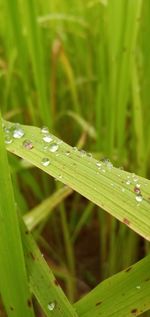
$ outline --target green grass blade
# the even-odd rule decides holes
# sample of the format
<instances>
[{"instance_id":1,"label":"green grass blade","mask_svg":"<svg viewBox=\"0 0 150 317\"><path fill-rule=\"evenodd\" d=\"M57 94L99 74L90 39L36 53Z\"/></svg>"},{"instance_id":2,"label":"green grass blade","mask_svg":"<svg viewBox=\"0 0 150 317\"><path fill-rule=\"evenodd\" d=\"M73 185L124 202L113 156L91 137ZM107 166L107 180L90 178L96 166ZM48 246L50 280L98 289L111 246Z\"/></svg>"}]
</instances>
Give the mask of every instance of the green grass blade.
<instances>
[{"instance_id":1,"label":"green grass blade","mask_svg":"<svg viewBox=\"0 0 150 317\"><path fill-rule=\"evenodd\" d=\"M149 211L150 207L150 181L143 178L116 168L109 166L109 164L102 162L100 167L97 166L97 161L90 156L83 153L61 141L52 135L53 143L58 143L58 149L56 153L44 150L44 143L42 136L41 129L34 127L22 126L26 135L21 139L15 140L6 147L11 152L27 160L33 164L78 192L96 204L127 225L146 239L150 241L150 215ZM30 150L23 146L23 141L27 139L31 140L34 147ZM137 202L138 196L135 192L137 189L136 184L140 185L142 202ZM43 166L41 162L44 157L49 158L50 162L49 166Z\"/></svg>"},{"instance_id":2,"label":"green grass blade","mask_svg":"<svg viewBox=\"0 0 150 317\"><path fill-rule=\"evenodd\" d=\"M0 185L0 248L0 291L5 307L8 316L23 317L33 317L34 315L32 307L31 295L29 289L26 272L23 253L21 238L20 234L15 202L13 192L10 175L7 157L4 146L2 129L1 124L1 117L0 119L0 166L1 170Z\"/></svg>"},{"instance_id":3,"label":"green grass blade","mask_svg":"<svg viewBox=\"0 0 150 317\"><path fill-rule=\"evenodd\" d=\"M53 209L64 199L69 195L73 192L72 191L71 189L67 187L64 187L60 189L51 196L43 201L43 202L29 212L24 215L24 220L28 228L28 230L32 230L44 219L48 216L49 216Z\"/></svg>"},{"instance_id":4,"label":"green grass blade","mask_svg":"<svg viewBox=\"0 0 150 317\"><path fill-rule=\"evenodd\" d=\"M74 309L69 302L58 284L58 283L50 269L46 263L42 255L33 239L31 235L27 230L25 226L21 220L21 225L22 237L24 248L26 262L28 273L30 280L30 285L33 292L35 296L39 302L43 310L47 316L62 317L76 317L78 316ZM51 311L49 307L54 307Z\"/></svg>"},{"instance_id":5,"label":"green grass blade","mask_svg":"<svg viewBox=\"0 0 150 317\"><path fill-rule=\"evenodd\" d=\"M89 317L93 316L96 317L100 316L103 317L126 317L137 316L150 309L150 303L149 299L150 289L150 274L149 270L150 262L150 255L139 262L125 270L104 281L92 291L82 299L75 304L75 307L80 317L84 316Z\"/></svg>"},{"instance_id":6,"label":"green grass blade","mask_svg":"<svg viewBox=\"0 0 150 317\"><path fill-rule=\"evenodd\" d=\"M35 0L28 0L22 2L24 12L24 16L27 29L27 37L31 54L33 69L34 74L34 78L36 86L39 99L39 109L41 117L42 120L51 126L52 125L51 118L51 113L50 108L48 102L46 88L46 83L45 76L43 71L44 67L44 58L43 49L41 41L42 39L41 34L37 21L37 5Z\"/></svg>"}]
</instances>

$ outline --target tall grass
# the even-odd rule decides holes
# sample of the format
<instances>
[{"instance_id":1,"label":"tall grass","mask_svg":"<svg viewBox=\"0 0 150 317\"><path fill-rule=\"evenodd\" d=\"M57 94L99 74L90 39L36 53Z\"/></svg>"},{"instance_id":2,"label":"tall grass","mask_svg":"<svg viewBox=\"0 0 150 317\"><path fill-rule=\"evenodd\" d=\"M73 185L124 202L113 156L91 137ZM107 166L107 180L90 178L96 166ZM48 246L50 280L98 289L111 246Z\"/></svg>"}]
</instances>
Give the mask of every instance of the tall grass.
<instances>
[{"instance_id":1,"label":"tall grass","mask_svg":"<svg viewBox=\"0 0 150 317\"><path fill-rule=\"evenodd\" d=\"M74 147L80 141L82 147L98 159L108 158L117 166L144 177L149 178L150 172L149 162L150 148L150 98L149 94L150 74L149 45L150 23L150 5L149 0L110 0L106 1L82 0L71 1L59 0L46 2L39 0L21 1L17 0L11 1L7 0L4 2L0 1L1 15L0 48L1 53L0 62L0 101L2 114L5 119L26 124L47 125L53 133ZM56 274L62 278L64 288L69 298L74 301L81 295L77 285L79 279L93 287L101 280L125 268L144 256L149 251L149 244L122 224L104 212L101 208L95 207L74 193L71 197L64 200L58 200L60 204L51 216L50 222L46 217L34 231L35 236L45 250ZM34 212L34 208L42 209L43 200L45 200L45 211L47 198L59 188L58 184L52 179L14 157L10 156L9 160L11 169L16 201L23 215L27 212ZM94 283L95 275L88 271L86 277L80 275L80 259L76 259L77 247L84 234L84 230L94 229L95 220L98 225L96 230L99 238L99 249L95 252L99 262L99 270ZM47 231L52 231L52 246L46 240L48 235ZM69 280L67 274L72 276Z\"/></svg>"}]
</instances>

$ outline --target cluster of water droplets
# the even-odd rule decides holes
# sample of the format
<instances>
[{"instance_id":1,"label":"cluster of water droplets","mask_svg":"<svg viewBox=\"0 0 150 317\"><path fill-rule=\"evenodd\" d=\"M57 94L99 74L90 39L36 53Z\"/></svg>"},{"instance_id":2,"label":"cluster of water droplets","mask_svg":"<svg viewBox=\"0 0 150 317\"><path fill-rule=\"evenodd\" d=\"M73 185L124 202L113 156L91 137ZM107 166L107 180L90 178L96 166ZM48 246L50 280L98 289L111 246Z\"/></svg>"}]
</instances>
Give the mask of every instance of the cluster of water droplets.
<instances>
[{"instance_id":1,"label":"cluster of water droplets","mask_svg":"<svg viewBox=\"0 0 150 317\"><path fill-rule=\"evenodd\" d=\"M138 176L133 173L131 176L127 176L125 183L128 185L133 185L134 187L135 199L138 204L142 202L143 201L143 197L141 191L141 187L140 189L141 185L140 186L139 181Z\"/></svg>"},{"instance_id":2,"label":"cluster of water droplets","mask_svg":"<svg viewBox=\"0 0 150 317\"><path fill-rule=\"evenodd\" d=\"M48 127L45 127L45 126L41 128L41 132L43 143L44 141L44 145L43 149L45 153L46 152L48 155L48 152L55 153L58 151L59 147L59 143L54 140L52 135L50 133ZM41 161L41 164L46 167L49 166L50 162L50 159L48 157L44 157Z\"/></svg>"},{"instance_id":3,"label":"cluster of water droplets","mask_svg":"<svg viewBox=\"0 0 150 317\"><path fill-rule=\"evenodd\" d=\"M48 153L54 153L58 155L59 146L62 142L63 141L58 141L55 139L53 137L50 133L48 127L45 126L41 128L41 136L43 143L43 150L47 155L44 156L41 161L41 166L42 164L45 168L51 164L51 160L48 157ZM21 124L16 123L16 124L6 127L3 124L3 129L5 137L5 142L6 144L10 144L12 143L14 139L20 139L24 137L25 133L24 129L19 125ZM141 193L140 185L138 182L138 177L134 174L133 173L130 177L129 174L125 180L125 184L128 185L133 185L134 187L135 199L136 200L138 204L142 202L143 198L143 197ZM101 172L104 173L108 170L110 171L113 167L113 165L109 159L106 158L101 161L96 161L96 166L98 170L97 173ZM89 164L92 157L92 154L87 152L84 149L78 150L77 147L73 147L72 150L68 150L63 153L67 156L70 156L71 152L77 153L80 157L84 157L88 160ZM25 149L30 150L34 148L33 144L31 140L26 139L22 141L22 145ZM120 191L125 192L125 187L122 187ZM111 186L114 187L114 183L111 183ZM59 178L63 177L60 174L58 178ZM119 178L122 174L118 174Z\"/></svg>"},{"instance_id":4,"label":"cluster of water droplets","mask_svg":"<svg viewBox=\"0 0 150 317\"><path fill-rule=\"evenodd\" d=\"M25 134L24 129L19 125L21 124L17 123L11 126L6 127L4 124L3 127L5 142L6 144L10 144L12 143L14 139L21 139Z\"/></svg>"}]
</instances>

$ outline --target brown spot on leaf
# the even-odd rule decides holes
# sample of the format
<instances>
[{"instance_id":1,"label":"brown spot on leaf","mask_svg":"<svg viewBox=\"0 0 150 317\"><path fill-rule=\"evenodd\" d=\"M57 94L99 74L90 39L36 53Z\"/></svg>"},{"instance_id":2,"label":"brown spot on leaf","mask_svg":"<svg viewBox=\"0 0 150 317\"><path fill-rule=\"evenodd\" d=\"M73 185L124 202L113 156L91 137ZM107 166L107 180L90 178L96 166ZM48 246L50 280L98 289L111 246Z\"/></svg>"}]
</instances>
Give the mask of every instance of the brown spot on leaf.
<instances>
[{"instance_id":1,"label":"brown spot on leaf","mask_svg":"<svg viewBox=\"0 0 150 317\"><path fill-rule=\"evenodd\" d=\"M103 302L101 301L100 301L96 303L96 306L98 306Z\"/></svg>"},{"instance_id":2,"label":"brown spot on leaf","mask_svg":"<svg viewBox=\"0 0 150 317\"><path fill-rule=\"evenodd\" d=\"M29 253L31 258L34 260L35 260L35 257L31 251L30 253Z\"/></svg>"},{"instance_id":3,"label":"brown spot on leaf","mask_svg":"<svg viewBox=\"0 0 150 317\"><path fill-rule=\"evenodd\" d=\"M148 281L150 281L150 277L149 277L145 279L146 283Z\"/></svg>"},{"instance_id":4,"label":"brown spot on leaf","mask_svg":"<svg viewBox=\"0 0 150 317\"><path fill-rule=\"evenodd\" d=\"M128 267L125 271L125 272L129 272L132 268L133 267Z\"/></svg>"},{"instance_id":5,"label":"brown spot on leaf","mask_svg":"<svg viewBox=\"0 0 150 317\"><path fill-rule=\"evenodd\" d=\"M135 308L131 310L131 313L135 315L137 314L138 310Z\"/></svg>"},{"instance_id":6,"label":"brown spot on leaf","mask_svg":"<svg viewBox=\"0 0 150 317\"><path fill-rule=\"evenodd\" d=\"M129 225L130 225L130 221L126 218L124 218L123 221L124 224Z\"/></svg>"},{"instance_id":7,"label":"brown spot on leaf","mask_svg":"<svg viewBox=\"0 0 150 317\"><path fill-rule=\"evenodd\" d=\"M59 286L59 284L57 280L55 278L54 283L56 286Z\"/></svg>"},{"instance_id":8,"label":"brown spot on leaf","mask_svg":"<svg viewBox=\"0 0 150 317\"><path fill-rule=\"evenodd\" d=\"M10 306L10 310L13 311L14 311L14 307Z\"/></svg>"},{"instance_id":9,"label":"brown spot on leaf","mask_svg":"<svg viewBox=\"0 0 150 317\"><path fill-rule=\"evenodd\" d=\"M29 298L27 301L28 307L32 307L32 302Z\"/></svg>"}]
</instances>

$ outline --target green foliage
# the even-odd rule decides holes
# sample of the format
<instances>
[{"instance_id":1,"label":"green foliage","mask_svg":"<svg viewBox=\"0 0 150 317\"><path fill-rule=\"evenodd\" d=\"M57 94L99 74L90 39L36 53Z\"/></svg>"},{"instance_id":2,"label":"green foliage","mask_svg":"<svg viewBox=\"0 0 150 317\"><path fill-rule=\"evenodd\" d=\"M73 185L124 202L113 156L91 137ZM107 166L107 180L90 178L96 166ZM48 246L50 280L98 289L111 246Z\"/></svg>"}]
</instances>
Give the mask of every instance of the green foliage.
<instances>
[{"instance_id":1,"label":"green foliage","mask_svg":"<svg viewBox=\"0 0 150 317\"><path fill-rule=\"evenodd\" d=\"M64 1L7 0L4 2L0 1L0 82L0 96L1 110L4 120L4 136L9 159L9 169L3 142L3 135L0 139L1 154L0 158L1 180L0 205L1 219L0 258L0 293L8 316L33 316L33 310L27 307L26 298L31 297L29 287L34 296L35 314L42 315L36 301L37 300L46 316L118 316L123 317L140 315L150 308L148 297L150 287L148 271L149 261L150 222L150 169L149 165L150 145L150 72L149 49L150 21L150 0L76 0ZM96 274L92 272L85 261L83 251L86 235L89 249L92 242L95 249L94 255L98 264ZM42 130L34 126L48 125L53 141L49 143L44 142ZM14 129L14 122L20 122L25 134L17 139L12 136ZM94 287L101 280L100 284L80 300L82 286ZM60 279L67 297L57 284L53 273ZM58 148L55 152L48 151L53 142L58 144ZM41 255L36 241L46 256L48 265ZM12 298L16 311L10 311L10 302ZM96 260L89 256L86 260L89 265ZM92 232L96 235L96 240L92 241ZM75 149L75 144L79 149L84 148L86 152ZM97 250L94 243L98 240L99 245ZM19 222L16 211L16 205L19 212ZM23 224L20 213L28 229ZM22 241L19 235L21 227ZM132 265L132 269L123 270ZM124 168L114 168L120 165ZM26 276L27 269L29 283ZM12 185L10 178L11 171Z\"/></svg>"}]
</instances>

